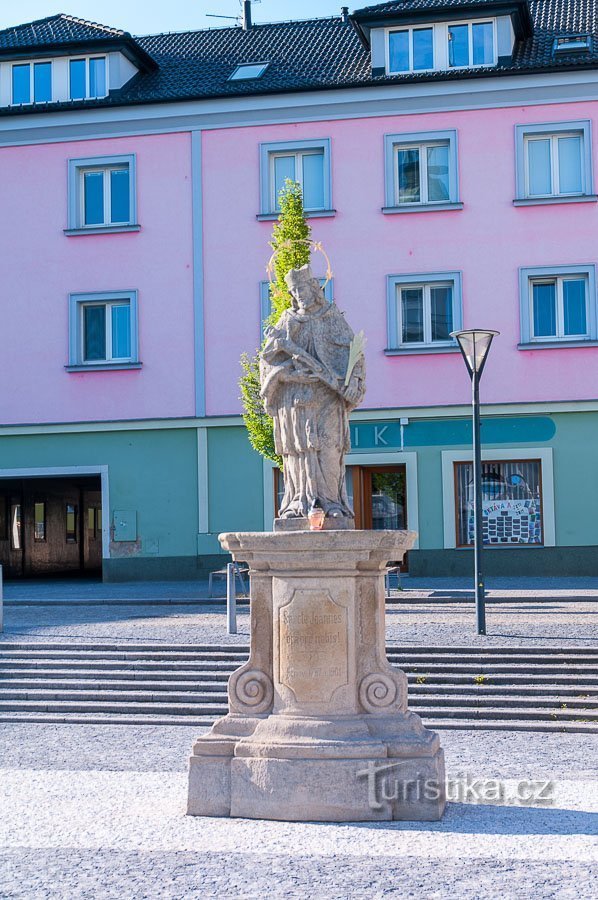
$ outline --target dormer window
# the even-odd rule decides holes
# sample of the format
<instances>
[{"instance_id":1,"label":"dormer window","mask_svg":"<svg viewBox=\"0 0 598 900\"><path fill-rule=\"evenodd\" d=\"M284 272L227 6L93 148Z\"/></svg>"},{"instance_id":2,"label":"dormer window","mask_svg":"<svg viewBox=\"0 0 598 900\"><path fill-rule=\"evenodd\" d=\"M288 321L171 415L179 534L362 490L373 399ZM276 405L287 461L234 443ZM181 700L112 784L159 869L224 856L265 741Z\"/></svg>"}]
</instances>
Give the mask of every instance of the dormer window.
<instances>
[{"instance_id":1,"label":"dormer window","mask_svg":"<svg viewBox=\"0 0 598 900\"><path fill-rule=\"evenodd\" d=\"M445 71L453 69L466 69L495 65L498 57L496 19L448 23L436 23L432 25L387 29L386 54L386 71L389 75L407 73L422 73L428 71Z\"/></svg>"},{"instance_id":2,"label":"dormer window","mask_svg":"<svg viewBox=\"0 0 598 900\"><path fill-rule=\"evenodd\" d=\"M107 95L107 64L105 56L76 59L71 59L69 65L69 95L71 100L102 98Z\"/></svg>"},{"instance_id":3,"label":"dormer window","mask_svg":"<svg viewBox=\"0 0 598 900\"><path fill-rule=\"evenodd\" d=\"M388 46L389 50L388 67L389 74L406 72L430 70L434 69L434 30L430 27L424 28L412 28L390 31Z\"/></svg>"},{"instance_id":4,"label":"dormer window","mask_svg":"<svg viewBox=\"0 0 598 900\"><path fill-rule=\"evenodd\" d=\"M448 26L448 60L450 68L467 68L494 65L496 57L495 52L494 25L493 21L461 23Z\"/></svg>"},{"instance_id":5,"label":"dormer window","mask_svg":"<svg viewBox=\"0 0 598 900\"><path fill-rule=\"evenodd\" d=\"M592 48L592 42L591 35L587 34L572 34L556 37L554 43L554 52L559 55L571 52L589 52Z\"/></svg>"},{"instance_id":6,"label":"dormer window","mask_svg":"<svg viewBox=\"0 0 598 900\"><path fill-rule=\"evenodd\" d=\"M34 63L14 64L12 68L12 105L19 105L29 104L33 102L38 103L52 102L52 64L49 60Z\"/></svg>"}]
</instances>

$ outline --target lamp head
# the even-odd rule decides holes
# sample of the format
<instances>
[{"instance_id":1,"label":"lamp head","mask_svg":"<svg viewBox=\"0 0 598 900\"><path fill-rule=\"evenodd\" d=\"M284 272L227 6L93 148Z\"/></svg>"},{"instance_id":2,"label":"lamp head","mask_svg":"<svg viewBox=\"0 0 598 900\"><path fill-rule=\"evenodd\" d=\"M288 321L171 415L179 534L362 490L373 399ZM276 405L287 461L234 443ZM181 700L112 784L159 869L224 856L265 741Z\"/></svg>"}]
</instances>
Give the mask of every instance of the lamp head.
<instances>
[{"instance_id":1,"label":"lamp head","mask_svg":"<svg viewBox=\"0 0 598 900\"><path fill-rule=\"evenodd\" d=\"M501 333L492 330L474 329L450 333L457 340L471 378L475 375L480 376L484 367L491 344L494 337Z\"/></svg>"}]
</instances>

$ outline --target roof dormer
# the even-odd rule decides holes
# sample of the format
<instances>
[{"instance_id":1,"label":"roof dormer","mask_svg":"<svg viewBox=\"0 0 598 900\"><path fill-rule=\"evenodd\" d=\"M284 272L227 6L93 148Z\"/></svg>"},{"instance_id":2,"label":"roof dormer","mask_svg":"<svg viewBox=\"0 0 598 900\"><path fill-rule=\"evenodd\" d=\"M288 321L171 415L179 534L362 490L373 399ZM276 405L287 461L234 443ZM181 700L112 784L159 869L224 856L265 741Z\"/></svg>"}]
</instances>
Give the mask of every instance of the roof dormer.
<instances>
[{"instance_id":1,"label":"roof dormer","mask_svg":"<svg viewBox=\"0 0 598 900\"><path fill-rule=\"evenodd\" d=\"M414 75L434 72L482 69L511 63L516 40L532 35L532 24L527 0L414 0L395 0L390 2L357 10L351 18L365 45L371 50L372 75Z\"/></svg>"},{"instance_id":2,"label":"roof dormer","mask_svg":"<svg viewBox=\"0 0 598 900\"><path fill-rule=\"evenodd\" d=\"M0 31L0 106L25 107L44 104L78 102L103 98L120 89L141 71L151 71L158 68L153 60L127 32L60 14L45 19Z\"/></svg>"}]
</instances>

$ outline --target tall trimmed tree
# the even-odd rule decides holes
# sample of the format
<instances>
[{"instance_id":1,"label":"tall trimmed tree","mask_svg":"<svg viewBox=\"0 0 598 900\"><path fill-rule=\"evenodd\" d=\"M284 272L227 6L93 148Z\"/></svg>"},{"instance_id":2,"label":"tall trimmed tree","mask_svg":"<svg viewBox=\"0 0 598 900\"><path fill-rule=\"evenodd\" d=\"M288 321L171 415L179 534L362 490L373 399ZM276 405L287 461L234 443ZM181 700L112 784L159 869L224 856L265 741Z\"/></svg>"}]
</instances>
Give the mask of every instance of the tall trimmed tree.
<instances>
[{"instance_id":1,"label":"tall trimmed tree","mask_svg":"<svg viewBox=\"0 0 598 900\"><path fill-rule=\"evenodd\" d=\"M275 324L285 310L291 307L291 297L284 279L291 269L298 268L309 263L311 254L310 248L311 230L304 216L302 190L298 183L287 180L280 194L280 216L274 227L270 244L274 254L274 279L270 286L271 312L266 324ZM272 418L266 413L260 393L259 364L259 351L252 357L245 353L241 358L242 375L239 383L243 408L243 418L251 445L260 454L282 468L282 460L275 451Z\"/></svg>"}]
</instances>

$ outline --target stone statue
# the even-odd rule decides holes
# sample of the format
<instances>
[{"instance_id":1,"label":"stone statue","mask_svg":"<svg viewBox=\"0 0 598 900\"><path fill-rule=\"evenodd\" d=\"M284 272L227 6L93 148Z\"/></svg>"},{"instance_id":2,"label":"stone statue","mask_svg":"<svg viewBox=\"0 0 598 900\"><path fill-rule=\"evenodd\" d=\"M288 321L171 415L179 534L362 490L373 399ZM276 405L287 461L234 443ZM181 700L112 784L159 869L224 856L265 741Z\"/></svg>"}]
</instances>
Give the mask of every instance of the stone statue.
<instances>
[{"instance_id":1,"label":"stone statue","mask_svg":"<svg viewBox=\"0 0 598 900\"><path fill-rule=\"evenodd\" d=\"M319 282L307 265L288 273L286 280L292 299L292 308L284 312L276 324L268 329L260 363L261 393L267 413L273 417L276 452L283 456L285 491L279 514L282 519L306 518L313 508L322 508L327 517L345 521L345 527L355 517L346 492L344 456L350 449L348 414L362 401L365 391L365 363L363 353L363 335L355 335L336 305L327 301Z\"/></svg>"}]
</instances>

